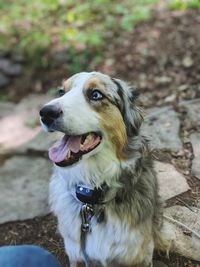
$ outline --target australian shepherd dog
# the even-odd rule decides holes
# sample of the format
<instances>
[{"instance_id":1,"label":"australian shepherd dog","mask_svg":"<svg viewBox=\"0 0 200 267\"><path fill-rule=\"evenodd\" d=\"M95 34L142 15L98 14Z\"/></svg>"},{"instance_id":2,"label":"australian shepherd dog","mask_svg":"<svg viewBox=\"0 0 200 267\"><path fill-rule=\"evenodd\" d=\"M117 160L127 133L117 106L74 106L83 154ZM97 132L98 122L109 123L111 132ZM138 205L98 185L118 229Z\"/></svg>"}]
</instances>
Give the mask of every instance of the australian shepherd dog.
<instances>
[{"instance_id":1,"label":"australian shepherd dog","mask_svg":"<svg viewBox=\"0 0 200 267\"><path fill-rule=\"evenodd\" d=\"M49 132L59 131L63 133L63 138L49 150L49 158L55 165L50 184L50 199L51 209L58 219L58 228L64 240L65 248L71 267L80 266L127 267L139 266L148 267L153 266L152 261L154 248L158 246L168 246L171 238L163 237L163 225L162 204L158 195L158 188L151 155L147 140L141 133L140 129L143 119L143 114L138 102L138 94L135 89L123 81L98 72L83 72L74 75L70 78L64 81L59 90L59 96L48 103L40 110L41 122L45 130Z\"/></svg>"}]
</instances>

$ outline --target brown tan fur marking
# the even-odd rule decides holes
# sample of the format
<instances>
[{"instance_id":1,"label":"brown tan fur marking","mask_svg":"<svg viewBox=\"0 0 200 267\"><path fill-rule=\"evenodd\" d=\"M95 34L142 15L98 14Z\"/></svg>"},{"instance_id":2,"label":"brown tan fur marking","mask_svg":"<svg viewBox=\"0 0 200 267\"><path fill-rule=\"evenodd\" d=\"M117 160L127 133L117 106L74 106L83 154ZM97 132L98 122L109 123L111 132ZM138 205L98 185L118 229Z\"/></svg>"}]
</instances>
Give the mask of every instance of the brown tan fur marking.
<instances>
[{"instance_id":1,"label":"brown tan fur marking","mask_svg":"<svg viewBox=\"0 0 200 267\"><path fill-rule=\"evenodd\" d=\"M100 89L98 90L102 91L102 93L106 94L106 89L104 84L97 78L93 78L91 79L86 83L85 88L86 91L92 89Z\"/></svg>"},{"instance_id":2,"label":"brown tan fur marking","mask_svg":"<svg viewBox=\"0 0 200 267\"><path fill-rule=\"evenodd\" d=\"M89 101L88 101L92 107L100 116L102 125L108 134L108 136L113 146L116 151L117 156L120 160L124 158L123 153L123 149L126 143L127 139L125 123L124 122L121 114L118 108L114 105L106 98L105 98L97 105L93 104ZM97 78L94 78L89 80L86 84L84 90L86 95L88 90L92 90L97 89L101 91L105 96L106 94L106 88L104 84Z\"/></svg>"},{"instance_id":3,"label":"brown tan fur marking","mask_svg":"<svg viewBox=\"0 0 200 267\"><path fill-rule=\"evenodd\" d=\"M100 109L99 107L97 111L101 117L101 121L102 125L106 131L110 140L113 145L113 146L116 151L117 156L120 160L124 158L123 153L123 149L125 145L127 140L126 129L123 119L120 112L117 107L107 101L107 103L104 103Z\"/></svg>"},{"instance_id":4,"label":"brown tan fur marking","mask_svg":"<svg viewBox=\"0 0 200 267\"><path fill-rule=\"evenodd\" d=\"M150 227L146 227L148 228L145 230L143 243L136 259L134 259L134 262L141 261L141 258L142 260L144 256L148 247L149 242L150 243L152 235L152 230L149 228L152 226L148 226Z\"/></svg>"},{"instance_id":5,"label":"brown tan fur marking","mask_svg":"<svg viewBox=\"0 0 200 267\"><path fill-rule=\"evenodd\" d=\"M63 86L66 93L67 92L71 90L74 78L74 76L71 77L63 82Z\"/></svg>"}]
</instances>

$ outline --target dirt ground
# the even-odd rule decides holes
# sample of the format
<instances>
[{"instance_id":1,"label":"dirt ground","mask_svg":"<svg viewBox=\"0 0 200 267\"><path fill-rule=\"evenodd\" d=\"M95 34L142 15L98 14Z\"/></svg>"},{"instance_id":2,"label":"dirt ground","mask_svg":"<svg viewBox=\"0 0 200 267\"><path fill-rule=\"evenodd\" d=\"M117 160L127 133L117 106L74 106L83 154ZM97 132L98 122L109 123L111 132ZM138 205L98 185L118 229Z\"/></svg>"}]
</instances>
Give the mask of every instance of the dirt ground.
<instances>
[{"instance_id":1,"label":"dirt ground","mask_svg":"<svg viewBox=\"0 0 200 267\"><path fill-rule=\"evenodd\" d=\"M120 76L125 79L136 85L141 93L143 104L148 108L152 106L160 106L169 102L177 102L184 99L191 99L200 97L200 17L200 10L191 10L189 11L168 11L156 13L154 20L150 23L142 23L137 26L133 33L127 33L120 37L113 44L109 46L109 51L106 53L107 57L102 68L107 72L114 75ZM166 99L169 96L174 96L170 98Z\"/></svg>"},{"instance_id":2,"label":"dirt ground","mask_svg":"<svg viewBox=\"0 0 200 267\"><path fill-rule=\"evenodd\" d=\"M141 98L145 108L156 106L162 106L171 103L177 110L177 103L185 99L192 99L200 97L200 10L176 11L157 11L151 22L141 23L137 25L133 32L123 34L112 42L105 53L105 60L100 66L96 66L91 63L90 68L94 67L97 69L114 76L123 78L135 84L141 93ZM6 223L0 226L0 245L17 244L36 244L46 248L53 252L63 265L66 266L66 257L64 253L62 240L56 230L56 221L51 214L47 216L19 222ZM185 204L194 205L200 198L200 188L199 181L190 175L187 176L188 182L192 189L190 193L184 194L176 198L169 201L168 205L177 203L180 205L180 198ZM191 163L190 146L185 141L185 148L188 153L180 156L174 155L165 155L159 154L160 159L167 156L181 172L190 172ZM195 267L200 266L200 264L176 255L172 255L168 258L163 255L156 254L155 258L164 262L169 266L174 267ZM50 86L55 86L60 79L68 76L63 66L59 71L51 70L52 76L48 73L43 73L42 86L47 89ZM41 78L40 74L33 76L28 76L24 78L27 82L30 77L33 83ZM183 142L187 137L189 129L182 127L181 131ZM13 86L17 89L22 81L17 80ZM21 97L26 92L23 87L20 92ZM11 93L14 100L17 100L16 95Z\"/></svg>"}]
</instances>

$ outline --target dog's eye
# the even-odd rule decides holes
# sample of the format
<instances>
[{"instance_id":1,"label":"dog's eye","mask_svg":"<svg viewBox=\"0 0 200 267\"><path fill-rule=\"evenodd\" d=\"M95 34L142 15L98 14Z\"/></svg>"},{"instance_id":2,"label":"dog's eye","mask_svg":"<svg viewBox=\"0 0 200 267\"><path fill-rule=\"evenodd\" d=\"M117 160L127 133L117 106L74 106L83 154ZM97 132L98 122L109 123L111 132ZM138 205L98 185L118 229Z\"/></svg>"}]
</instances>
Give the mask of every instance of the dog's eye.
<instances>
[{"instance_id":1,"label":"dog's eye","mask_svg":"<svg viewBox=\"0 0 200 267\"><path fill-rule=\"evenodd\" d=\"M99 90L93 90L90 96L90 99L94 101L102 100L104 96L103 95Z\"/></svg>"},{"instance_id":2,"label":"dog's eye","mask_svg":"<svg viewBox=\"0 0 200 267\"><path fill-rule=\"evenodd\" d=\"M59 88L58 91L58 93L59 97L63 96L65 94L65 90L63 88Z\"/></svg>"}]
</instances>

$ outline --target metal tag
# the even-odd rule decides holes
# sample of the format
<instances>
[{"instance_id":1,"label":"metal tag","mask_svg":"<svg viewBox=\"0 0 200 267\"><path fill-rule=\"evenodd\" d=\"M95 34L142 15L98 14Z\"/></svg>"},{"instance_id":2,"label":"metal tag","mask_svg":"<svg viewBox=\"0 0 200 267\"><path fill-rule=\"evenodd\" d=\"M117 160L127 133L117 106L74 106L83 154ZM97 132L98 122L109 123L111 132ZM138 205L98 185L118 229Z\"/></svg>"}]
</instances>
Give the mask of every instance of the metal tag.
<instances>
[{"instance_id":1,"label":"metal tag","mask_svg":"<svg viewBox=\"0 0 200 267\"><path fill-rule=\"evenodd\" d=\"M94 215L94 211L92 206L89 204L83 204L81 210L82 225L81 226L82 231L86 232L90 232L91 230L91 223L90 225L91 220Z\"/></svg>"}]
</instances>

